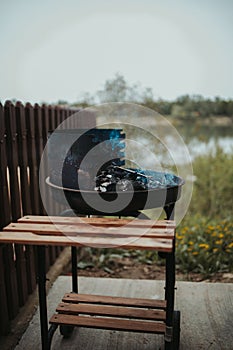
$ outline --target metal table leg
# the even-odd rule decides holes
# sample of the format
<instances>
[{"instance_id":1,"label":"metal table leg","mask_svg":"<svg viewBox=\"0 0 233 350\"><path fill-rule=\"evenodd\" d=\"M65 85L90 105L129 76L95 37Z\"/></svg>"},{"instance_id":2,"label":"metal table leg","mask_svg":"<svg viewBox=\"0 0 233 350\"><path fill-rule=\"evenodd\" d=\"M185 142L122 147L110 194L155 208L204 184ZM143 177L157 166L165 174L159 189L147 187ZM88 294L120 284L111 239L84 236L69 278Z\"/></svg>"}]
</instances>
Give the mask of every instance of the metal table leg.
<instances>
[{"instance_id":1,"label":"metal table leg","mask_svg":"<svg viewBox=\"0 0 233 350\"><path fill-rule=\"evenodd\" d=\"M166 350L171 349L172 336L173 328L172 330L173 324L174 304L175 290L174 292L175 286L175 252L171 252L173 253L167 253L166 260L166 279L165 294L165 298L167 302L166 313L166 325L165 344L165 348Z\"/></svg>"},{"instance_id":2,"label":"metal table leg","mask_svg":"<svg viewBox=\"0 0 233 350\"><path fill-rule=\"evenodd\" d=\"M77 293L78 293L78 288L77 269L77 248L74 246L72 246L71 249L71 253L72 271L72 292ZM70 337L73 331L74 327L75 326L67 325L60 325L60 333L66 338Z\"/></svg>"},{"instance_id":3,"label":"metal table leg","mask_svg":"<svg viewBox=\"0 0 233 350\"><path fill-rule=\"evenodd\" d=\"M78 293L78 288L77 271L77 248L74 246L71 247L71 252L72 268L72 291L76 293Z\"/></svg>"},{"instance_id":4,"label":"metal table leg","mask_svg":"<svg viewBox=\"0 0 233 350\"><path fill-rule=\"evenodd\" d=\"M165 294L165 298L167 302L166 313L166 323L165 344L165 350L173 349L174 346L173 341L173 330L174 322L173 324L174 310L175 288L175 279L176 281L175 274L175 238L173 241L173 248L172 253L165 253L166 263L166 271ZM174 220L174 204L171 205L164 208L168 220Z\"/></svg>"},{"instance_id":5,"label":"metal table leg","mask_svg":"<svg viewBox=\"0 0 233 350\"><path fill-rule=\"evenodd\" d=\"M45 246L37 246L37 258L38 264L37 262L38 270L38 277L37 275L38 283L39 305L40 318L41 338L42 350L49 350L48 329L47 307L46 296L46 279L45 258Z\"/></svg>"}]
</instances>

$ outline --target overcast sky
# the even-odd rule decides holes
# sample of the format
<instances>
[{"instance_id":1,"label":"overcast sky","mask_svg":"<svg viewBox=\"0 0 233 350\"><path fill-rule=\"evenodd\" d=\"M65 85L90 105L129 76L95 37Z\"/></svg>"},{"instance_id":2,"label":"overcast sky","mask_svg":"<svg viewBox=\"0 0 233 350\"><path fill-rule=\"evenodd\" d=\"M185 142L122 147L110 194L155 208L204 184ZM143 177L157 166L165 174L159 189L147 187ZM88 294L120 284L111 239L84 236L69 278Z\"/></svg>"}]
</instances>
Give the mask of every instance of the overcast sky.
<instances>
[{"instance_id":1,"label":"overcast sky","mask_svg":"<svg viewBox=\"0 0 233 350\"><path fill-rule=\"evenodd\" d=\"M1 47L0 64L0 101L15 98L23 101L38 102L55 102L61 99L74 102L85 92L93 93L102 88L106 79L112 79L117 72L121 73L129 84L140 82L143 87L152 87L155 98L173 99L184 94L201 94L207 97L219 96L233 99L233 0L165 0L161 1L153 0L52 0L0 0L0 43Z\"/></svg>"}]
</instances>

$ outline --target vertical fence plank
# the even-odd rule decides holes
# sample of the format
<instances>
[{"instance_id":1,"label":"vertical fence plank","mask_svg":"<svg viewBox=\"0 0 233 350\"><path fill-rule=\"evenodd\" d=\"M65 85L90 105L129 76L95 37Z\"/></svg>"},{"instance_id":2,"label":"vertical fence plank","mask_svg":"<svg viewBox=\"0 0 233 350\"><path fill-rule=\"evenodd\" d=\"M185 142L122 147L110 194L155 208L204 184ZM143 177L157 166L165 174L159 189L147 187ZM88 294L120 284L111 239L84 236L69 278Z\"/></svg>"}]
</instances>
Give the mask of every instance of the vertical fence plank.
<instances>
[{"instance_id":1,"label":"vertical fence plank","mask_svg":"<svg viewBox=\"0 0 233 350\"><path fill-rule=\"evenodd\" d=\"M15 221L21 216L21 197L19 188L18 167L18 160L17 137L16 121L15 114L15 109L13 105L10 101L7 101L4 106L5 116L5 121L7 133L7 153L8 165L10 181L10 192L11 200L12 220Z\"/></svg>"},{"instance_id":2,"label":"vertical fence plank","mask_svg":"<svg viewBox=\"0 0 233 350\"><path fill-rule=\"evenodd\" d=\"M50 130L53 131L59 126L60 122L60 112L61 108L59 106L55 106L50 112L51 119L50 122ZM49 255L50 263L53 263L58 255L59 255L60 251L59 247L52 246L50 247L49 248ZM60 211L60 204L56 203L56 216ZM54 206L54 203L53 204Z\"/></svg>"},{"instance_id":3,"label":"vertical fence plank","mask_svg":"<svg viewBox=\"0 0 233 350\"><path fill-rule=\"evenodd\" d=\"M41 181L40 186L41 194L43 198L45 208L44 209L44 215L50 214L52 206L52 203L50 190L48 186L46 185L45 181L49 174L47 155L45 148L46 145L48 140L49 128L49 120L48 107L44 104L43 104L41 109L42 127L42 131L43 151L44 153L43 162L40 166L40 171ZM48 209L48 214L47 212Z\"/></svg>"},{"instance_id":4,"label":"vertical fence plank","mask_svg":"<svg viewBox=\"0 0 233 350\"><path fill-rule=\"evenodd\" d=\"M4 271L4 279L6 291L7 301L7 308L6 315L8 314L10 320L15 317L18 311L19 307L17 278L16 271L13 254L13 245L8 244L3 246L2 251L3 263ZM5 107L2 111L3 115L1 119L1 130L4 131L4 136L2 133L1 142L1 147L0 151L1 165L0 171L1 185L0 193L3 200L1 203L3 207L1 213L2 214L0 218L1 222L1 227L3 227L11 222L12 218L11 210L10 199L8 188L9 181L7 175L7 165L8 165L6 149L7 149L6 139L7 137L7 132L5 122Z\"/></svg>"},{"instance_id":5,"label":"vertical fence plank","mask_svg":"<svg viewBox=\"0 0 233 350\"><path fill-rule=\"evenodd\" d=\"M35 125L35 134L36 154L36 158L37 162L38 174L39 176L39 172L41 159L43 152L43 143L42 124L42 114L41 107L36 103L34 107ZM40 188L39 190L39 200L40 209L41 216L44 212L44 209L40 194Z\"/></svg>"},{"instance_id":6,"label":"vertical fence plank","mask_svg":"<svg viewBox=\"0 0 233 350\"><path fill-rule=\"evenodd\" d=\"M21 102L17 102L15 107L17 128L18 138L18 147L19 161L20 175L21 193L22 207L23 215L28 215L32 214L29 179L28 172L27 142L27 133L24 107ZM32 246L26 244L25 249L26 268L27 274L26 272L28 290L28 294L32 293L36 286L35 269L35 263L34 250Z\"/></svg>"},{"instance_id":7,"label":"vertical fence plank","mask_svg":"<svg viewBox=\"0 0 233 350\"><path fill-rule=\"evenodd\" d=\"M49 105L48 107L49 125L49 132L53 132L56 128L56 122L55 109L54 107ZM48 247L50 248L46 250L46 268L48 269L50 263L56 254L56 251L52 248L54 247ZM52 212L54 215L58 215L59 207L59 205L54 201L52 201L51 204L53 209Z\"/></svg>"},{"instance_id":8,"label":"vertical fence plank","mask_svg":"<svg viewBox=\"0 0 233 350\"><path fill-rule=\"evenodd\" d=\"M7 303L8 305L8 295L6 294L5 277L4 264L5 264L3 255L4 253L3 247L4 246L0 245L0 334L4 335L8 333L10 329L9 315L8 310Z\"/></svg>"},{"instance_id":9,"label":"vertical fence plank","mask_svg":"<svg viewBox=\"0 0 233 350\"><path fill-rule=\"evenodd\" d=\"M55 125L56 127L55 122L56 122L55 119L55 111L54 107L49 105L48 107L49 119L49 131L52 132L55 130ZM59 207L58 203L57 203L53 201L54 215L58 215L59 213Z\"/></svg>"},{"instance_id":10,"label":"vertical fence plank","mask_svg":"<svg viewBox=\"0 0 233 350\"><path fill-rule=\"evenodd\" d=\"M18 168L19 170L18 147L17 140L18 136L16 118L15 107L12 103L8 101L5 105L5 122L7 133L7 153L9 173L11 207L12 221L15 221L22 216L21 201L21 197L19 179L19 175ZM27 287L27 276L26 263L24 251L24 246L16 244L14 248L15 248L15 254L16 258L15 261L17 274L19 305L23 305L27 299L28 292Z\"/></svg>"},{"instance_id":11,"label":"vertical fence plank","mask_svg":"<svg viewBox=\"0 0 233 350\"><path fill-rule=\"evenodd\" d=\"M11 210L8 190L7 171L7 167L6 146L6 132L5 125L4 110L2 105L0 103L0 165L1 163L0 172L0 206L0 224L1 228L10 223L11 219Z\"/></svg>"},{"instance_id":12,"label":"vertical fence plank","mask_svg":"<svg viewBox=\"0 0 233 350\"><path fill-rule=\"evenodd\" d=\"M0 172L0 218L0 229L10 222L10 206L8 192L6 170L7 165L6 158L6 152L5 123L4 118L3 107L0 102L0 165L1 163ZM0 244L0 334L4 335L9 331L9 327L10 323L9 324L8 301L5 280L5 276L4 265L5 265L3 257L4 250L4 246ZM12 245L8 245L8 249L12 249ZM16 274L14 274L15 280L16 282Z\"/></svg>"},{"instance_id":13,"label":"vertical fence plank","mask_svg":"<svg viewBox=\"0 0 233 350\"><path fill-rule=\"evenodd\" d=\"M27 103L25 107L26 124L27 130L27 136L28 158L28 162L30 174L30 191L32 211L34 215L39 215L40 213L40 206L39 185L39 181L37 161L36 153L35 134L35 123L33 109L30 103Z\"/></svg>"},{"instance_id":14,"label":"vertical fence plank","mask_svg":"<svg viewBox=\"0 0 233 350\"><path fill-rule=\"evenodd\" d=\"M18 149L19 160L20 174L21 196L22 204L22 210L24 215L28 215L32 214L31 202L30 193L30 186L28 172L28 162L27 151L28 153L27 144L27 132L25 116L24 109L23 105L19 102L17 102L15 110L16 114L17 131Z\"/></svg>"}]
</instances>

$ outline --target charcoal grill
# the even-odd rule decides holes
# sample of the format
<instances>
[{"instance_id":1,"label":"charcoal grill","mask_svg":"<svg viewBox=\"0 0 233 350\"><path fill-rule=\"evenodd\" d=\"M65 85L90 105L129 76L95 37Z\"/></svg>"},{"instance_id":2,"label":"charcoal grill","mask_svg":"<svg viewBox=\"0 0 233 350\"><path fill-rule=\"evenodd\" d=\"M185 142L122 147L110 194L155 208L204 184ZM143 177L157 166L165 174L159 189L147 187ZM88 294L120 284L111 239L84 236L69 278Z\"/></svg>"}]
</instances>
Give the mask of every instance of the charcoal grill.
<instances>
[{"instance_id":1,"label":"charcoal grill","mask_svg":"<svg viewBox=\"0 0 233 350\"><path fill-rule=\"evenodd\" d=\"M97 157L105 156L110 154L110 158L97 170L101 172L108 166L113 164L118 167L122 167L125 165L124 154L124 140L125 136L121 129L92 129L87 131L79 130L66 131L58 131L50 142L49 151L50 175L45 181L51 190L54 199L63 204L68 204L72 210L70 212L71 216L82 214L90 215L119 216L132 216L142 218L148 218L143 214L141 215L140 210L162 207L165 211L168 220L163 221L164 228L171 222L174 226L174 222L169 220L174 220L174 209L176 201L180 198L184 180L178 176L172 175L173 182L155 188L148 188L144 190L126 191L114 191L98 192L92 189L80 189L77 175L81 164L87 153L94 149L95 146L105 141L105 145L102 150L102 154ZM160 257L165 258L166 264L165 297L166 311L165 350L178 349L180 336L180 312L174 310L175 268L175 236L173 236L171 250L166 252L157 249ZM100 199L109 204L119 198L123 203L128 196L130 198L129 202L123 209L107 212L98 205ZM78 295L77 272L77 251L75 246L71 247L72 261L72 292ZM49 339L50 343L54 332L59 322L55 321L52 325L48 334L46 330L42 335L42 339ZM60 322L60 328L61 334L68 338L72 332L73 326L62 324ZM92 174L96 168L94 152L90 163L86 165L85 172ZM171 174L153 171L148 172L153 177L170 176ZM72 145L67 153L67 140L70 144L70 136L73 141ZM131 169L131 171L139 172L139 169ZM64 216L69 216L66 210ZM147 170L143 170L145 174Z\"/></svg>"},{"instance_id":2,"label":"charcoal grill","mask_svg":"<svg viewBox=\"0 0 233 350\"><path fill-rule=\"evenodd\" d=\"M129 192L109 192L99 193L95 191L85 191L85 197L83 197L83 191L59 186L52 183L48 177L46 181L52 190L53 196L56 201L65 205L63 193L71 209L80 214L93 215L105 215L130 216L130 214L138 212L139 210L143 210L161 207L167 212L176 201L180 198L181 192L181 186L185 183L181 178L177 177L177 185L169 187L146 190L134 191L133 193ZM117 199L119 196L123 202L127 202L127 197L131 198L129 204L123 209L109 214L101 210L94 209L98 207L98 202L100 198L107 202L111 202ZM90 205L88 203L94 204L94 208ZM88 201L84 200L88 198Z\"/></svg>"},{"instance_id":3,"label":"charcoal grill","mask_svg":"<svg viewBox=\"0 0 233 350\"><path fill-rule=\"evenodd\" d=\"M62 204L69 204L70 208L76 213L90 215L112 215L127 216L133 213L134 214L141 210L163 207L169 219L171 216L172 210L176 201L180 198L181 192L181 188L184 183L183 179L173 174L173 182L164 186L158 186L158 188L149 188L144 190L126 191L109 191L100 193L92 189L87 188L79 189L78 180L78 170L82 161L88 152L92 151L96 145L102 144L101 154L97 154L93 151L89 162L86 166L85 171L93 177L97 168L96 163L96 159L105 159L106 155L109 160L103 164L97 169L100 172L111 164L120 167L125 165L124 141L125 135L121 129L92 129L88 130L60 130L53 134L53 138L50 142L49 151L50 177L46 178L46 182L52 191L53 197L56 201ZM102 209L98 203L102 199L108 204L118 199L124 203L128 204L122 209L111 212ZM171 174L154 171L149 171L150 177L165 176ZM67 145L71 137L74 142L67 152ZM136 172L141 173L139 169L130 169Z\"/></svg>"}]
</instances>

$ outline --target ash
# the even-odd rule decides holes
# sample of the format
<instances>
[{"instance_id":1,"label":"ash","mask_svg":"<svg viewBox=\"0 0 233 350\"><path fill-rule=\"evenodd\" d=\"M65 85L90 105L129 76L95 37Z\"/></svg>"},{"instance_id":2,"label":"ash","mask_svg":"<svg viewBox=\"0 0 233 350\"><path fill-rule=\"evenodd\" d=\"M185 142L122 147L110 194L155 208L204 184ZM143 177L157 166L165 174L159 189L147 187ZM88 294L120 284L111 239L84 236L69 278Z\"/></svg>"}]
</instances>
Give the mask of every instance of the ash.
<instances>
[{"instance_id":1,"label":"ash","mask_svg":"<svg viewBox=\"0 0 233 350\"><path fill-rule=\"evenodd\" d=\"M96 185L94 190L99 192L134 191L139 191L159 188L163 188L177 186L176 176L172 174L168 173L158 172L147 170L125 168L118 166L114 165L110 165L99 173L95 178Z\"/></svg>"}]
</instances>

